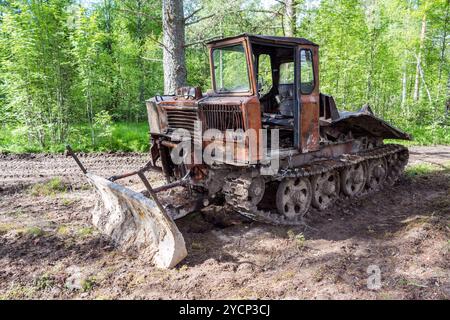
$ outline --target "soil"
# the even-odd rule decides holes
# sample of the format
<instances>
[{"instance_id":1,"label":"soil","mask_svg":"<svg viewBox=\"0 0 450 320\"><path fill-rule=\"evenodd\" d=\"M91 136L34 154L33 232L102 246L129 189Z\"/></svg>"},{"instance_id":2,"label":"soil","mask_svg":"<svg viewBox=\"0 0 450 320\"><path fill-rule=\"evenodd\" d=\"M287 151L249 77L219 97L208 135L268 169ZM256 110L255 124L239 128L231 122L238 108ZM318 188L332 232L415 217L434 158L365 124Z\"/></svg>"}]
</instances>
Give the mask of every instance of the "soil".
<instances>
[{"instance_id":1,"label":"soil","mask_svg":"<svg viewBox=\"0 0 450 320\"><path fill-rule=\"evenodd\" d=\"M416 174L407 174L394 186L349 202L340 202L330 209L308 218L306 227L278 227L247 221L232 213L226 213L229 219L213 219L206 213L193 214L176 222L185 237L189 256L174 270L159 270L143 258L127 255L115 249L110 242L93 228L90 221L90 213L96 201L96 194L87 183L73 160L62 155L0 155L0 299L271 299L450 299L450 173L447 166L450 160L450 147L411 147L411 164L430 163L435 165L436 171ZM149 160L146 154L114 153L108 154L81 154L80 159L91 172L107 177L139 168ZM379 269L381 278L381 288L368 287L369 271ZM150 182L156 186L164 183L161 175L149 174ZM136 188L136 179L125 179L124 184ZM163 198L167 199L175 195L169 193Z\"/></svg>"}]
</instances>

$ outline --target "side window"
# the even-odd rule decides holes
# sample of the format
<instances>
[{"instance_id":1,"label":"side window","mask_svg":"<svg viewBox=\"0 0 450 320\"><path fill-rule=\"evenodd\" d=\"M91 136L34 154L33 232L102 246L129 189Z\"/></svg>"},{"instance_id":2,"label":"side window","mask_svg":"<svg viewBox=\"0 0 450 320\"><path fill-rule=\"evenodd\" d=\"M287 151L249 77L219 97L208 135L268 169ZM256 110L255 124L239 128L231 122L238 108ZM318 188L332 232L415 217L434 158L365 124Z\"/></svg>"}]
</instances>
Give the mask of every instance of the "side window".
<instances>
[{"instance_id":1,"label":"side window","mask_svg":"<svg viewBox=\"0 0 450 320\"><path fill-rule=\"evenodd\" d=\"M301 93L306 94L311 94L314 89L315 85L312 50L308 50L302 49L300 52L300 82Z\"/></svg>"},{"instance_id":2,"label":"side window","mask_svg":"<svg viewBox=\"0 0 450 320\"><path fill-rule=\"evenodd\" d=\"M282 63L280 66L280 84L294 84L295 73L294 70L294 62L290 62L286 63Z\"/></svg>"},{"instance_id":3,"label":"side window","mask_svg":"<svg viewBox=\"0 0 450 320\"><path fill-rule=\"evenodd\" d=\"M270 55L265 54L261 54L258 58L258 89L260 96L264 96L269 93L273 85L272 73L271 60Z\"/></svg>"}]
</instances>

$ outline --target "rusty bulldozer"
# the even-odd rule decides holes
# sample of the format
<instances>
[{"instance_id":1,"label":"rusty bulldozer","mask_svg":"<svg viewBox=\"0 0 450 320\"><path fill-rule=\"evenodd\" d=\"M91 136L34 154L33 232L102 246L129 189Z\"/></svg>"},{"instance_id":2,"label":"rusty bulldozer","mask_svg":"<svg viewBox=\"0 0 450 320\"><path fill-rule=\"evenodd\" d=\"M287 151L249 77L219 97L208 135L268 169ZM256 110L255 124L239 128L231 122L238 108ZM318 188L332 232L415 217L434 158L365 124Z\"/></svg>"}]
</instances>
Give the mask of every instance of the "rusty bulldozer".
<instances>
[{"instance_id":1,"label":"rusty bulldozer","mask_svg":"<svg viewBox=\"0 0 450 320\"><path fill-rule=\"evenodd\" d=\"M155 96L147 102L151 144L150 161L145 167L134 172L105 179L88 173L72 151L68 149L101 197L93 216L93 222L102 232L110 236L119 247L147 252L157 266L165 268L174 267L187 256L187 252L184 240L174 221L188 214L213 204L227 207L253 220L278 225L297 225L303 223L305 215L329 208L336 200L350 198L378 190L387 184L393 184L401 176L409 158L408 149L400 145L384 143L384 139L411 140L410 136L375 116L368 105L356 112L338 111L333 97L321 93L319 87L319 46L305 39L244 34L239 36L217 40L208 44L211 69L212 89L205 95L196 87L180 87L174 96ZM193 197L188 205L179 207L161 203L157 193L179 187L189 188ZM136 174L145 186L146 192L138 193L122 186L116 181ZM168 185L157 188L151 186L145 175L147 171L161 172L165 177ZM249 130L257 135L248 135Z\"/></svg>"}]
</instances>

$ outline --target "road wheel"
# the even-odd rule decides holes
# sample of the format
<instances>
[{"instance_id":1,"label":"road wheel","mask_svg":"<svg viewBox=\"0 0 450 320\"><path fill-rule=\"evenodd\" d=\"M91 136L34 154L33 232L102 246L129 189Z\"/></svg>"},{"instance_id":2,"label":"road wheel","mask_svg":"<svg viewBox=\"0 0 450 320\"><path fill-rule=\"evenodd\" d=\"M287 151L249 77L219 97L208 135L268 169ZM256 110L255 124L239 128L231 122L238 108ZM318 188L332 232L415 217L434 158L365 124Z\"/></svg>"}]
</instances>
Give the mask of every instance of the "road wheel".
<instances>
[{"instance_id":1,"label":"road wheel","mask_svg":"<svg viewBox=\"0 0 450 320\"><path fill-rule=\"evenodd\" d=\"M408 153L395 153L395 154L388 155L386 159L387 163L387 184L392 185L396 184L395 183L400 177L402 175L405 168L408 162Z\"/></svg>"},{"instance_id":2,"label":"road wheel","mask_svg":"<svg viewBox=\"0 0 450 320\"><path fill-rule=\"evenodd\" d=\"M375 159L368 162L367 168L368 168L367 172L368 178L366 184L366 189L372 191L379 190L386 180L388 171L387 166L387 161L383 158L381 159Z\"/></svg>"},{"instance_id":3,"label":"road wheel","mask_svg":"<svg viewBox=\"0 0 450 320\"><path fill-rule=\"evenodd\" d=\"M290 178L282 181L278 187L276 201L278 212L283 215L289 220L295 220L304 216L309 211L312 198L312 188L309 179L305 178Z\"/></svg>"},{"instance_id":4,"label":"road wheel","mask_svg":"<svg viewBox=\"0 0 450 320\"><path fill-rule=\"evenodd\" d=\"M311 182L313 194L312 195L312 205L316 208L320 210L324 210L337 200L339 196L340 188L340 180L338 171L332 171L323 173L319 175L313 177Z\"/></svg>"},{"instance_id":5,"label":"road wheel","mask_svg":"<svg viewBox=\"0 0 450 320\"><path fill-rule=\"evenodd\" d=\"M367 177L367 171L365 166L363 163L359 163L352 166L345 168L341 173L341 188L343 193L349 197L353 197L359 194L364 188Z\"/></svg>"}]
</instances>

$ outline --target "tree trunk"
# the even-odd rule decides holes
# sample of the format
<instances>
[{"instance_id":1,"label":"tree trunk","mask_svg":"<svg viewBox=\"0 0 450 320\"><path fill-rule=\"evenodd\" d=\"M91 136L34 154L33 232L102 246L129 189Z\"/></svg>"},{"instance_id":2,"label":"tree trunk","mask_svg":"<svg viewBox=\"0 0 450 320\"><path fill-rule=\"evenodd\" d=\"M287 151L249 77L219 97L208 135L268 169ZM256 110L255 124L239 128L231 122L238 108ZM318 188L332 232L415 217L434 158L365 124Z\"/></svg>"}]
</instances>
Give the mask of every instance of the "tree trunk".
<instances>
[{"instance_id":1,"label":"tree trunk","mask_svg":"<svg viewBox=\"0 0 450 320\"><path fill-rule=\"evenodd\" d=\"M447 45L446 41L447 37L447 27L449 20L449 18L450 0L448 0L447 3L446 8L446 12L444 26L444 31L443 35L441 48L440 59L438 74L438 99L440 96L442 84L442 76L443 66L445 62L445 56Z\"/></svg>"},{"instance_id":2,"label":"tree trunk","mask_svg":"<svg viewBox=\"0 0 450 320\"><path fill-rule=\"evenodd\" d=\"M296 4L296 0L285 0L285 18L284 20L286 25L285 28L285 32L286 36L291 37L295 36L296 32L296 7L295 9Z\"/></svg>"},{"instance_id":3,"label":"tree trunk","mask_svg":"<svg viewBox=\"0 0 450 320\"><path fill-rule=\"evenodd\" d=\"M143 59L144 49L145 44L144 25L145 22L141 14L136 14L136 27L138 38L139 49L138 50L138 59L137 64L139 69L141 73L139 81L139 100L141 104L145 104L145 86L146 72ZM136 1L138 13L143 11L143 5L144 5L142 1Z\"/></svg>"},{"instance_id":4,"label":"tree trunk","mask_svg":"<svg viewBox=\"0 0 450 320\"><path fill-rule=\"evenodd\" d=\"M403 68L402 85L402 93L401 106L404 107L406 102L407 94L407 76L406 65L404 65Z\"/></svg>"},{"instance_id":5,"label":"tree trunk","mask_svg":"<svg viewBox=\"0 0 450 320\"><path fill-rule=\"evenodd\" d=\"M185 85L187 75L185 61L185 23L183 5L183 0L163 0L163 58L164 80L164 94L174 94L176 89Z\"/></svg>"},{"instance_id":6,"label":"tree trunk","mask_svg":"<svg viewBox=\"0 0 450 320\"><path fill-rule=\"evenodd\" d=\"M420 96L420 71L421 57L424 44L425 37L426 31L426 15L424 15L422 21L422 26L420 38L420 46L419 51L417 55L417 60L416 75L415 80L414 95L413 97L414 101L418 101Z\"/></svg>"},{"instance_id":7,"label":"tree trunk","mask_svg":"<svg viewBox=\"0 0 450 320\"><path fill-rule=\"evenodd\" d=\"M448 75L447 86L447 98L445 112L446 112L446 116L448 117L450 113L450 71Z\"/></svg>"}]
</instances>

